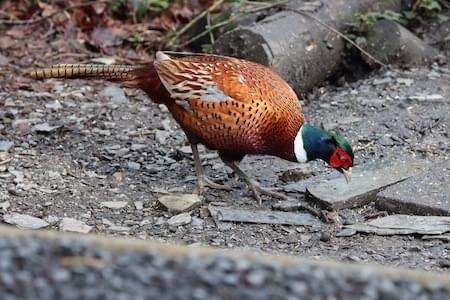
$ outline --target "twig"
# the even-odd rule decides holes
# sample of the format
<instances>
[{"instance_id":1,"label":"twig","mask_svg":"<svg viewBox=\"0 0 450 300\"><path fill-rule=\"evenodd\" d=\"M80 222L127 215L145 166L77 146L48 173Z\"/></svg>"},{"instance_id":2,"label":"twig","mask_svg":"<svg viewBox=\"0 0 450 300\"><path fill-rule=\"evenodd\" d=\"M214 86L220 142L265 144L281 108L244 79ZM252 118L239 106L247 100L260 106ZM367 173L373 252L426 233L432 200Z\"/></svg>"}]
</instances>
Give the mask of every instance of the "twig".
<instances>
[{"instance_id":1,"label":"twig","mask_svg":"<svg viewBox=\"0 0 450 300\"><path fill-rule=\"evenodd\" d=\"M165 44L166 47L171 47L174 42L188 30L197 22L224 2L224 0L217 0L210 6L201 13L194 18L182 28L166 43Z\"/></svg>"},{"instance_id":2,"label":"twig","mask_svg":"<svg viewBox=\"0 0 450 300\"><path fill-rule=\"evenodd\" d=\"M211 31L209 31L210 43L213 44L214 44L215 40L214 33ZM207 16L207 24L208 28L211 27L211 13L208 13Z\"/></svg>"},{"instance_id":3,"label":"twig","mask_svg":"<svg viewBox=\"0 0 450 300\"><path fill-rule=\"evenodd\" d=\"M385 64L379 60L374 57L369 53L363 49L353 41L344 34L335 28L327 24L318 18L301 9L297 9L285 8L285 10L294 12L312 19L316 22L324 27L328 30L334 33L349 43L357 49L376 63L382 66L382 67L389 68L388 65Z\"/></svg>"},{"instance_id":4,"label":"twig","mask_svg":"<svg viewBox=\"0 0 450 300\"><path fill-rule=\"evenodd\" d=\"M247 10L246 9L244 13L248 14L253 13L254 13L272 8L277 7L283 6L284 5L291 1L292 0L282 0L284 1L279 1L275 3L266 4L268 3L266 3L260 7L255 8Z\"/></svg>"},{"instance_id":5,"label":"twig","mask_svg":"<svg viewBox=\"0 0 450 300\"><path fill-rule=\"evenodd\" d=\"M35 19L25 20L0 20L0 24L11 25L30 25L39 23L44 21L57 15L65 12L71 10L82 7L88 6L99 3L107 3L110 1L106 0L100 0L96 1L93 1L75 4L67 7L58 11L52 13L46 16Z\"/></svg>"},{"instance_id":6,"label":"twig","mask_svg":"<svg viewBox=\"0 0 450 300\"><path fill-rule=\"evenodd\" d=\"M189 45L190 44L195 41L209 33L218 28L228 24L232 22L238 18L238 15L232 17L227 20L217 23L211 26L208 26L208 28L202 32L191 38L187 41L180 45L178 48L182 48Z\"/></svg>"},{"instance_id":7,"label":"twig","mask_svg":"<svg viewBox=\"0 0 450 300\"><path fill-rule=\"evenodd\" d=\"M256 8L242 11L240 13L230 17L230 18L221 22L211 25L208 22L208 26L207 29L193 37L179 46L178 48L182 48L187 46L193 42L197 40L207 34L212 34L212 31L216 29L229 24L236 20L240 17L246 14L255 13L261 11L266 10L270 8L281 6L289 2L291 0L285 0L275 3L274 3L267 5L267 4L261 7Z\"/></svg>"}]
</instances>

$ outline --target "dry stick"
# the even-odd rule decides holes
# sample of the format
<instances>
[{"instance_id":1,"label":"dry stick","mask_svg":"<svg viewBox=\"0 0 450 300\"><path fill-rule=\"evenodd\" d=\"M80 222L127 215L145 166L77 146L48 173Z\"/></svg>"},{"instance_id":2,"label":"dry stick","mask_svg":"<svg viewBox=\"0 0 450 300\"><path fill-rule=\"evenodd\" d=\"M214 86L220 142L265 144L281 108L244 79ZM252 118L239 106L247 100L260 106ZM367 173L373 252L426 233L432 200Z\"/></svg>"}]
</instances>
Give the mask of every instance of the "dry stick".
<instances>
[{"instance_id":1,"label":"dry stick","mask_svg":"<svg viewBox=\"0 0 450 300\"><path fill-rule=\"evenodd\" d=\"M290 8L284 8L288 11L291 11L310 18L330 31L341 37L343 39L349 43L357 49L376 63L384 67L389 69L389 66L377 59L370 54L359 46L353 41L335 28L327 24L318 18L314 16L303 10L292 9Z\"/></svg>"},{"instance_id":2,"label":"dry stick","mask_svg":"<svg viewBox=\"0 0 450 300\"><path fill-rule=\"evenodd\" d=\"M187 24L182 28L166 43L165 44L166 47L170 47L175 41L189 29L198 21L204 17L210 12L220 5L225 1L223 0L219 0L217 1L216 1L210 6L201 13L194 18Z\"/></svg>"},{"instance_id":3,"label":"dry stick","mask_svg":"<svg viewBox=\"0 0 450 300\"><path fill-rule=\"evenodd\" d=\"M88 6L99 3L107 3L110 1L106 0L100 0L96 1L93 1L82 3L72 5L67 7L63 9L52 13L46 16L38 18L39 19L29 20L0 20L0 24L13 25L29 25L39 23L55 16L61 13L78 8Z\"/></svg>"}]
</instances>

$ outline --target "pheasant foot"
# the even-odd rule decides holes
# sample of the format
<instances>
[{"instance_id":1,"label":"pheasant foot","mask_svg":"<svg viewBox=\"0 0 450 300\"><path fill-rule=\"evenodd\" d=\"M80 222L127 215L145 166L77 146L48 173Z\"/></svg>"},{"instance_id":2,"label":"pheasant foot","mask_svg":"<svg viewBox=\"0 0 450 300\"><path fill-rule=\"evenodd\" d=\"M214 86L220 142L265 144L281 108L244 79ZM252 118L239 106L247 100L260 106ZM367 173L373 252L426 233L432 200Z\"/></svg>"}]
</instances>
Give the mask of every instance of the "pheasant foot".
<instances>
[{"instance_id":1,"label":"pheasant foot","mask_svg":"<svg viewBox=\"0 0 450 300\"><path fill-rule=\"evenodd\" d=\"M246 175L235 161L229 161L222 159L226 165L227 165L237 174L239 178L246 182L249 188L253 193L256 199L260 205L262 204L262 200L261 196L263 195L284 200L286 200L289 198L285 195L277 192L271 191L266 188L261 187L259 183Z\"/></svg>"}]
</instances>

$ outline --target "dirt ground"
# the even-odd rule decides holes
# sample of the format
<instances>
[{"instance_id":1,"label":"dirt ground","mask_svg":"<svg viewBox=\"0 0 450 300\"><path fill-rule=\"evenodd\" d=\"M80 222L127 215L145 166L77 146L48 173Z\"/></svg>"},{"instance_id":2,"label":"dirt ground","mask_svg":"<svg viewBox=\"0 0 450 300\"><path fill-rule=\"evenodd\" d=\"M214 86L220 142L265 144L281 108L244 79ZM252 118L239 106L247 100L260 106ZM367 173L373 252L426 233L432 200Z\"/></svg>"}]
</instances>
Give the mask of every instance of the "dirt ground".
<instances>
[{"instance_id":1,"label":"dirt ground","mask_svg":"<svg viewBox=\"0 0 450 300\"><path fill-rule=\"evenodd\" d=\"M219 202L225 206L255 209L270 209L277 200L267 199L260 208L242 183L236 180L220 161L215 153L202 148L205 170L210 177L233 187L233 192L209 190L204 196L204 205L192 211L193 221L188 225L172 228L165 223L172 216L156 202L163 193L183 193L193 191L196 182L191 155L183 133L164 108L151 102L139 91L124 89L124 95L112 84L99 81L55 81L35 82L22 76L21 72L35 62L46 61L37 40L39 51L23 48L24 40L20 40L13 58L15 67L4 68L0 74L0 141L14 142L8 152L0 153L0 204L8 201L10 205L1 213L16 212L46 219L54 224L51 228L58 230L58 221L64 217L75 218L93 227L92 232L103 235L121 235L181 244L200 244L223 248L247 248L259 251L372 263L432 270L449 270L450 245L438 240L422 240L420 236L382 236L358 234L351 237L336 237L343 223L360 221L375 212L372 205L358 209L341 211L337 224L323 224L318 228L255 224L234 224L229 231L219 231L207 210L208 203ZM429 69L416 69L405 71L377 71L365 78L339 87L327 85L307 94L303 101L305 114L310 123L338 129L354 144L356 164L389 166L399 160L422 158L433 162L449 158L450 118L450 72L448 68L435 66ZM269 157L246 157L242 163L243 169L264 185L281 188L301 178L335 173L320 162L301 165ZM127 201L129 206L119 209L101 207L103 201ZM291 197L303 199L304 195L291 193Z\"/></svg>"}]
</instances>

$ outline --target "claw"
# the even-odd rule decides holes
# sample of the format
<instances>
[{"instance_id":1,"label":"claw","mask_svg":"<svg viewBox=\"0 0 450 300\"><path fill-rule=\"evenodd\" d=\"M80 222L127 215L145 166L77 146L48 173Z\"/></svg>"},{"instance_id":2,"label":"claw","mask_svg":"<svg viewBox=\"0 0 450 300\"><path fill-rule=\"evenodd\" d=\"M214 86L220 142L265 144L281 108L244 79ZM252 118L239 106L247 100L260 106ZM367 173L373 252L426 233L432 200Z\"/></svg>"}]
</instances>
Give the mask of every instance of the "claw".
<instances>
[{"instance_id":1,"label":"claw","mask_svg":"<svg viewBox=\"0 0 450 300\"><path fill-rule=\"evenodd\" d=\"M248 184L254 195L260 206L261 204L262 206L262 200L261 195L266 195L270 197L277 198L283 200L287 200L288 198L287 196L281 193L275 192L262 187L257 182L252 180Z\"/></svg>"},{"instance_id":2,"label":"claw","mask_svg":"<svg viewBox=\"0 0 450 300\"><path fill-rule=\"evenodd\" d=\"M204 192L206 187L214 189L217 189L229 191L232 189L229 186L216 183L210 179L206 176L204 175L202 175L198 177L198 187L197 185L198 194L202 194Z\"/></svg>"}]
</instances>

